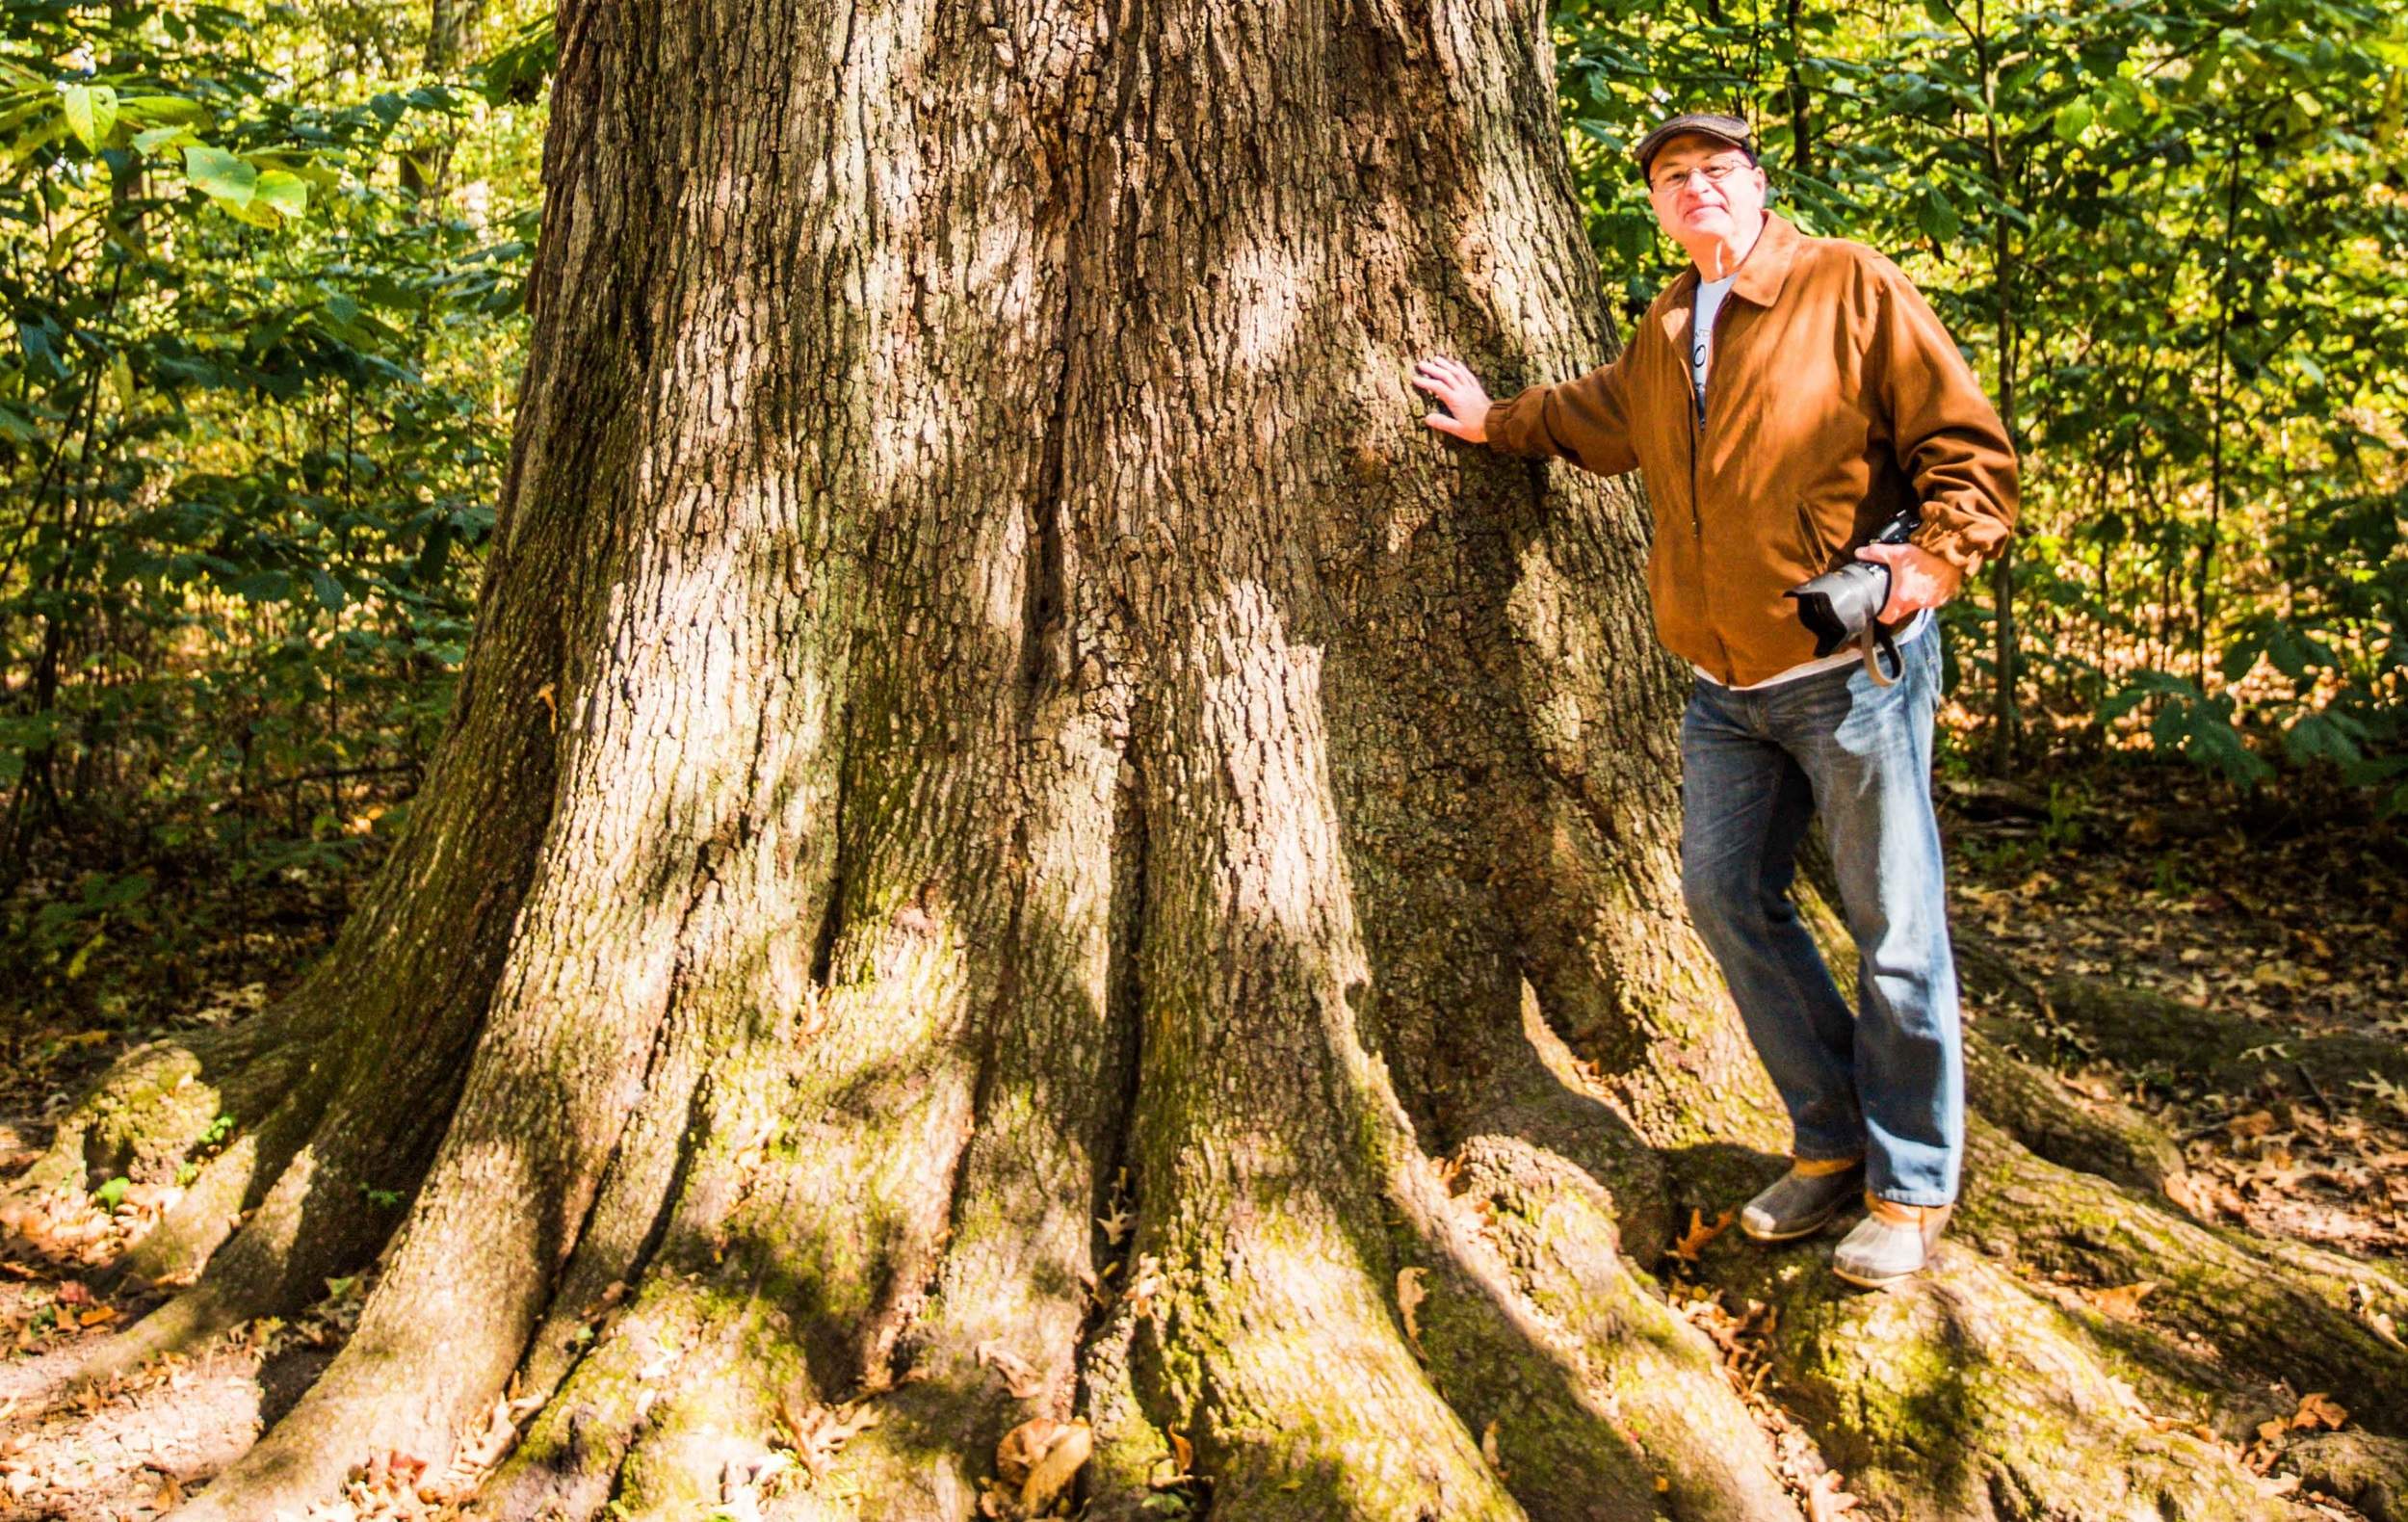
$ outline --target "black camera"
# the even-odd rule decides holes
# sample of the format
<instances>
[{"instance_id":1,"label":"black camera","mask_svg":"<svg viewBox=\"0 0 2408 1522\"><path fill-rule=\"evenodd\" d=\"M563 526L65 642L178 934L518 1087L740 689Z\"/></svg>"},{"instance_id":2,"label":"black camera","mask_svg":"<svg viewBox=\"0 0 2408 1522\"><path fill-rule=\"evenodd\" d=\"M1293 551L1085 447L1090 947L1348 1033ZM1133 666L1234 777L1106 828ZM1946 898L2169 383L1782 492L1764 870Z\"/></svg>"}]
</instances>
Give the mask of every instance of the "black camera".
<instances>
[{"instance_id":1,"label":"black camera","mask_svg":"<svg viewBox=\"0 0 2408 1522\"><path fill-rule=\"evenodd\" d=\"M1816 637L1815 656L1821 659L1852 641L1863 647L1868 669L1877 683L1892 685L1902 669L1889 631L1879 626L1878 616L1890 595L1891 572L1885 564L1852 559L1849 563L1817 577L1784 593L1797 602L1800 619ZM1867 542L1906 543L1921 518L1911 508L1893 516ZM1889 654L1894 674L1884 674L1875 654L1876 646Z\"/></svg>"}]
</instances>

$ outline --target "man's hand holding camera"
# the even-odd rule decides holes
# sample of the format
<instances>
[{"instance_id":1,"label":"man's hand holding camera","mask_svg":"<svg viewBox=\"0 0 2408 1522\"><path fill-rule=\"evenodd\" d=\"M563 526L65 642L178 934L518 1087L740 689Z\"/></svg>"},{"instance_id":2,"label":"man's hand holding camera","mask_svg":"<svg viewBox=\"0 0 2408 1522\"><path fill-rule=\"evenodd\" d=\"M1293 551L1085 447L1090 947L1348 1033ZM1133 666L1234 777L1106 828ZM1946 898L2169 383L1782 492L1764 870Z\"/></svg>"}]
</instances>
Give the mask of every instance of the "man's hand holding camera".
<instances>
[{"instance_id":1,"label":"man's hand holding camera","mask_svg":"<svg viewBox=\"0 0 2408 1522\"><path fill-rule=\"evenodd\" d=\"M1878 616L1880 623L1896 626L1925 608L1936 608L1950 599L1961 587L1963 572L1959 566L1914 544L1874 542L1857 548L1856 559L1884 564L1890 574L1890 594Z\"/></svg>"}]
</instances>

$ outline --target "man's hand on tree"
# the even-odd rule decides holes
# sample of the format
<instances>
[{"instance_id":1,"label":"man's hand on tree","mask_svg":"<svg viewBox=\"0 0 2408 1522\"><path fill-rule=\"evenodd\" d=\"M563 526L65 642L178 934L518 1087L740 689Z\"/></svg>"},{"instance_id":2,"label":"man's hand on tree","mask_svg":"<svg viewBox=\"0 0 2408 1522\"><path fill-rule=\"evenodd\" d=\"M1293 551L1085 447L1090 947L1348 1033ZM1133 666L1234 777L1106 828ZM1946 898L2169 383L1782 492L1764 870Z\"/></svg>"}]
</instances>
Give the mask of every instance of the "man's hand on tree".
<instances>
[{"instance_id":1,"label":"man's hand on tree","mask_svg":"<svg viewBox=\"0 0 2408 1522\"><path fill-rule=\"evenodd\" d=\"M1856 550L1857 559L1881 564L1890 569L1890 594L1877 619L1884 624L1898 624L1922 609L1936 608L1953 596L1960 588L1964 572L1953 564L1913 544L1871 543Z\"/></svg>"},{"instance_id":2,"label":"man's hand on tree","mask_svg":"<svg viewBox=\"0 0 2408 1522\"><path fill-rule=\"evenodd\" d=\"M1413 384L1434 395L1447 410L1428 414L1425 420L1430 428L1473 443L1486 442L1485 421L1492 403L1472 371L1452 358L1439 357L1416 362Z\"/></svg>"}]
</instances>

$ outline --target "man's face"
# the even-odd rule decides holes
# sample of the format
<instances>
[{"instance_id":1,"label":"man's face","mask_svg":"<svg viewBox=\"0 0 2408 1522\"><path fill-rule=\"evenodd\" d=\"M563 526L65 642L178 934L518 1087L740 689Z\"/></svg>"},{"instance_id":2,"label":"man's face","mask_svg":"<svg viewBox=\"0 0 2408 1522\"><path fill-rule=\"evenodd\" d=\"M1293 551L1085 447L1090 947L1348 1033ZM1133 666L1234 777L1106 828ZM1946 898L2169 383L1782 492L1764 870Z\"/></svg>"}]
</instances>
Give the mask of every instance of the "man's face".
<instances>
[{"instance_id":1,"label":"man's face","mask_svg":"<svg viewBox=\"0 0 2408 1522\"><path fill-rule=\"evenodd\" d=\"M1723 141L1700 135L1685 134L1674 138L1658 150L1649 166L1650 201L1662 229L1684 247L1703 238L1741 240L1760 223L1769 183L1762 169L1749 163L1746 153Z\"/></svg>"}]
</instances>

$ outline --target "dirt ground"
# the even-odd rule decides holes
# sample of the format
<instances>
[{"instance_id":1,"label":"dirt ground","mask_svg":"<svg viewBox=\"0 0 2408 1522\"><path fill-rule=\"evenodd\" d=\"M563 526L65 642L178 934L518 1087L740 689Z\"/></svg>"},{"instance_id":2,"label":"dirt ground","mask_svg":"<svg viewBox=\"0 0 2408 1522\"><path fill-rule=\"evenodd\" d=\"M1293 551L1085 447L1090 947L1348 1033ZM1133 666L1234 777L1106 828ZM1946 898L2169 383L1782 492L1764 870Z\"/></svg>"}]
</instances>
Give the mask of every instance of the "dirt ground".
<instances>
[{"instance_id":1,"label":"dirt ground","mask_svg":"<svg viewBox=\"0 0 2408 1522\"><path fill-rule=\"evenodd\" d=\"M2341 1033L2399 1044L2408 1035L2408 851L2398 827L2306 799L2236 799L2194 773L2136 765L2032 786L1941 782L1957 933L2013 971L1967 978L1967 1019L2015 1021L2028 1056L2036 1036L2062 1083L2077 1095L2135 1105L2180 1141L2190 1170L2183 1202L2203 1218L2389 1261L2408 1256L2408 1092L2378 1074L2321 1085L2291 1058L2294 1042ZM90 1282L157 1218L170 1194L118 1186L79 1219L57 1222L42 1252L21 1239L0 1239L0 1519L110 1522L159 1515L234 1458L305 1389L347 1335L365 1286L345 1279L297 1323L261 1322L62 1404L34 1398L48 1361L147 1309L99 1293ZM270 883L219 906L212 939L146 953L135 936L74 970L54 965L0 1000L0 1184L30 1163L79 1089L135 1041L180 1026L243 1018L293 978L341 918L348 881ZM2067 977L2146 989L2206 1014L2245 1015L2264 1032L2238 1068L2246 1081L2215 1087L2173 1064L2137 1070L2100 1060L2081 1029L2050 1021L2044 989ZM1733 1381L1749 1391L1782 1452L1796 1455L1813 1515L1839 1516L1848 1503L1766 1385L1748 1310L1684 1287L1680 1262L1662 1265L1676 1299L1724 1350ZM322 1517L425 1516L434 1509L413 1497L421 1477L406 1463L362 1479ZM2059 1294L2145 1316L2145 1287L2050 1285ZM2347 1393L2315 1392L2300 1428L2347 1427ZM2268 1483L2282 1484L2281 1445L2268 1440Z\"/></svg>"}]
</instances>

